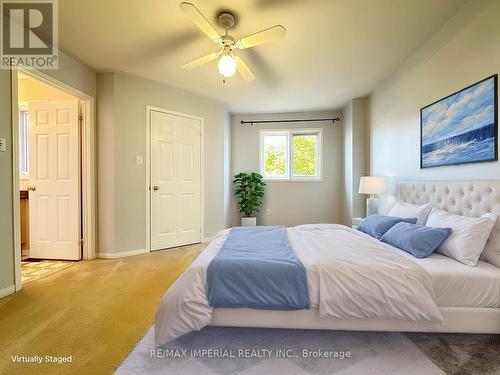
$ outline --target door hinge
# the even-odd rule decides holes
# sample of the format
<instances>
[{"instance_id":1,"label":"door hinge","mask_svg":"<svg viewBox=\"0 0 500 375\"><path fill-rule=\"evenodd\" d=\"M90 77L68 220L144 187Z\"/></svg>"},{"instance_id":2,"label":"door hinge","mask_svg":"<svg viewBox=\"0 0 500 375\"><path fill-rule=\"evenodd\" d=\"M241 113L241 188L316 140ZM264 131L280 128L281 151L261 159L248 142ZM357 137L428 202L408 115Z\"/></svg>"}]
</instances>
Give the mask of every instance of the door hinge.
<instances>
[{"instance_id":1,"label":"door hinge","mask_svg":"<svg viewBox=\"0 0 500 375\"><path fill-rule=\"evenodd\" d=\"M80 246L84 246L85 244L85 242L83 238L81 240L80 238L79 244Z\"/></svg>"},{"instance_id":2,"label":"door hinge","mask_svg":"<svg viewBox=\"0 0 500 375\"><path fill-rule=\"evenodd\" d=\"M78 119L81 123L83 121L83 117L80 113L80 115L78 115Z\"/></svg>"}]
</instances>

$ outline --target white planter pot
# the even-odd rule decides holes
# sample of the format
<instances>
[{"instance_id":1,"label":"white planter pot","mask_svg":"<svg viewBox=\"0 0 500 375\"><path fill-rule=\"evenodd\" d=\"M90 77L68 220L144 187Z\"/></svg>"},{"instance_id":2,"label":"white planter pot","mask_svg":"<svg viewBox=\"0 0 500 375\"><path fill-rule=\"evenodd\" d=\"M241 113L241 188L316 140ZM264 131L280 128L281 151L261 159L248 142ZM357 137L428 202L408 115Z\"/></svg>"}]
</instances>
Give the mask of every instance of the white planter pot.
<instances>
[{"instance_id":1,"label":"white planter pot","mask_svg":"<svg viewBox=\"0 0 500 375\"><path fill-rule=\"evenodd\" d=\"M242 217L241 220L241 226L245 227L252 226L256 226L257 222L257 221L256 217Z\"/></svg>"}]
</instances>

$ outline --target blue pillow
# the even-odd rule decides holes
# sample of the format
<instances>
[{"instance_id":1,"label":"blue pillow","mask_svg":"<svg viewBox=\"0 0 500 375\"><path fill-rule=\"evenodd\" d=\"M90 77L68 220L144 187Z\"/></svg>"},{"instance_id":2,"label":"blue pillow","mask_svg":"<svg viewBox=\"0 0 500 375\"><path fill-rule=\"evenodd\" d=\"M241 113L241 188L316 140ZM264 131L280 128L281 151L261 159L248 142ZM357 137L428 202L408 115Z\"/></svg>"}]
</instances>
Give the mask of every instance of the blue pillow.
<instances>
[{"instance_id":1,"label":"blue pillow","mask_svg":"<svg viewBox=\"0 0 500 375\"><path fill-rule=\"evenodd\" d=\"M415 224L400 222L395 225L384 234L380 240L411 254L417 258L424 258L430 256L448 237L452 231L450 228L433 228Z\"/></svg>"},{"instance_id":2,"label":"blue pillow","mask_svg":"<svg viewBox=\"0 0 500 375\"><path fill-rule=\"evenodd\" d=\"M400 222L412 223L416 223L417 218L401 218L397 217L385 216L377 214L374 214L369 216L360 223L357 229L379 240L391 227Z\"/></svg>"}]
</instances>

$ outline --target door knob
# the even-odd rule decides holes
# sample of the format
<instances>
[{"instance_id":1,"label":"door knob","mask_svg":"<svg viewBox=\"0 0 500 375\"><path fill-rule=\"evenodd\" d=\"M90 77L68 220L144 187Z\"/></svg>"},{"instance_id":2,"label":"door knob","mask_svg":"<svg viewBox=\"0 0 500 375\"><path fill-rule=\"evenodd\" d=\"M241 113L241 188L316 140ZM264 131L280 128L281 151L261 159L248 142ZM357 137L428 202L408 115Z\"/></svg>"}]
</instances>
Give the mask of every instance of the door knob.
<instances>
[{"instance_id":1,"label":"door knob","mask_svg":"<svg viewBox=\"0 0 500 375\"><path fill-rule=\"evenodd\" d=\"M153 188L154 191L158 191L159 190L159 186L158 185L154 185Z\"/></svg>"},{"instance_id":2,"label":"door knob","mask_svg":"<svg viewBox=\"0 0 500 375\"><path fill-rule=\"evenodd\" d=\"M28 186L27 189L29 191L35 191L36 189L36 187L34 186Z\"/></svg>"}]
</instances>

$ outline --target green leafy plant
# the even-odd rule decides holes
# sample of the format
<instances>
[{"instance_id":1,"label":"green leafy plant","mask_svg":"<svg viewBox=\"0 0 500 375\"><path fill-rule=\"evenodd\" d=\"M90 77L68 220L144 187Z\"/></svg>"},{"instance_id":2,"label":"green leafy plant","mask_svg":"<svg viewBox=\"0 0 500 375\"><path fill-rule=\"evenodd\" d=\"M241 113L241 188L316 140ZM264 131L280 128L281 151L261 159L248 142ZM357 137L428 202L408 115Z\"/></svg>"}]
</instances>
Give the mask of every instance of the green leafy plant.
<instances>
[{"instance_id":1,"label":"green leafy plant","mask_svg":"<svg viewBox=\"0 0 500 375\"><path fill-rule=\"evenodd\" d=\"M246 217L250 217L254 212L259 212L259 208L262 203L262 200L264 196L264 188L266 185L261 174L255 173L240 173L236 175L235 174L233 183L235 187L234 192L238 204L240 208L239 212L244 214Z\"/></svg>"}]
</instances>

